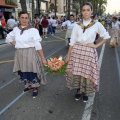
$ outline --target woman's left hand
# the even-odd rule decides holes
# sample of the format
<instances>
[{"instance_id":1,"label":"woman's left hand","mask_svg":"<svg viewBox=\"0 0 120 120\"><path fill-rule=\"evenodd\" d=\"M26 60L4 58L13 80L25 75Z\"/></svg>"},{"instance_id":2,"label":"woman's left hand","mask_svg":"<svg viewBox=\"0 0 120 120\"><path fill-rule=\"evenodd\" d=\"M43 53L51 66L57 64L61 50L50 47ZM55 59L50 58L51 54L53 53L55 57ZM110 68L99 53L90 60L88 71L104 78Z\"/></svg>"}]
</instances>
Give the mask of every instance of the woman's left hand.
<instances>
[{"instance_id":1,"label":"woman's left hand","mask_svg":"<svg viewBox=\"0 0 120 120\"><path fill-rule=\"evenodd\" d=\"M97 45L93 43L89 43L87 44L86 45L86 46L94 48L97 48Z\"/></svg>"}]
</instances>

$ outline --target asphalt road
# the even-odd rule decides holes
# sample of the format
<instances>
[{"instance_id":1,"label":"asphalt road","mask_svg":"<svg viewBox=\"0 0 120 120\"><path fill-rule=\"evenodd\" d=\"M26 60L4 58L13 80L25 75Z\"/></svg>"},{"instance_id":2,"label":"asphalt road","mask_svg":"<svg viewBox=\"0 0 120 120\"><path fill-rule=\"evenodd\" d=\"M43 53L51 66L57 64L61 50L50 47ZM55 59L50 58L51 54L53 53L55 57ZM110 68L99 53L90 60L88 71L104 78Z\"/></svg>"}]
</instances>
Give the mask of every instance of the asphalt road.
<instances>
[{"instance_id":1,"label":"asphalt road","mask_svg":"<svg viewBox=\"0 0 120 120\"><path fill-rule=\"evenodd\" d=\"M74 97L76 90L69 91L66 87L65 76L61 76L59 75L55 76L51 76L46 73L47 82L47 86L41 86L39 89L39 96L35 99L32 98L32 91L27 93L23 94L24 84L19 82L19 78L17 78L12 72L13 65L13 61L14 55L15 50L13 46L9 45L4 46L0 45L0 114L0 120L120 120L120 46L110 49L108 46L109 42L106 42L104 50L102 46L97 49L99 57L103 54L101 61L101 70L100 91L95 94L95 98L93 98L93 105L89 107L89 113L86 112L86 107L90 101L86 104L81 101L83 100L77 101L74 100ZM46 39L43 39L42 44L44 53L46 58L55 55L61 55L66 56L68 48L65 45L64 37L65 35L65 31L60 31L54 36L50 36ZM86 118L82 117L86 114ZM91 118L88 117L91 116Z\"/></svg>"}]
</instances>

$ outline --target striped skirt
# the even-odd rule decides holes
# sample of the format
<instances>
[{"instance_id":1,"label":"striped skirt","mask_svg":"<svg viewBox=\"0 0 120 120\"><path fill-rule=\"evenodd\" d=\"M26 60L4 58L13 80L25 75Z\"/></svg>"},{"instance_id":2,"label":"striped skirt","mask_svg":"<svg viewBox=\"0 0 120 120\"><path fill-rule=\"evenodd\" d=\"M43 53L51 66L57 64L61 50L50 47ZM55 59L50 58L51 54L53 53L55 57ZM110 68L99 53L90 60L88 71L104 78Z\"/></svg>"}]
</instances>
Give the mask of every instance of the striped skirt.
<instances>
[{"instance_id":1,"label":"striped skirt","mask_svg":"<svg viewBox=\"0 0 120 120\"><path fill-rule=\"evenodd\" d=\"M114 46L112 47L119 45L120 43L120 31L118 30L113 29L112 28L111 33L110 46Z\"/></svg>"},{"instance_id":2,"label":"striped skirt","mask_svg":"<svg viewBox=\"0 0 120 120\"><path fill-rule=\"evenodd\" d=\"M40 83L44 85L46 84L46 79L44 71L44 67L40 57L38 53L35 49L36 48L20 48L22 49L17 49L15 53L14 62L13 72L15 73L19 73L19 76L21 73L24 77L25 75L25 78L23 78L25 83L25 87L28 87L30 85L33 87L39 87L40 85ZM31 81L30 78L31 80L31 76L36 78L34 79L36 80Z\"/></svg>"},{"instance_id":3,"label":"striped skirt","mask_svg":"<svg viewBox=\"0 0 120 120\"><path fill-rule=\"evenodd\" d=\"M96 49L89 47L86 46L82 44L77 42L73 47L72 51L71 52L70 60L67 67L66 74L67 87L71 89L77 88L76 89L80 88L80 91L85 93L87 95L91 95L93 93L98 91L99 89L99 70L98 61L98 57Z\"/></svg>"}]
</instances>

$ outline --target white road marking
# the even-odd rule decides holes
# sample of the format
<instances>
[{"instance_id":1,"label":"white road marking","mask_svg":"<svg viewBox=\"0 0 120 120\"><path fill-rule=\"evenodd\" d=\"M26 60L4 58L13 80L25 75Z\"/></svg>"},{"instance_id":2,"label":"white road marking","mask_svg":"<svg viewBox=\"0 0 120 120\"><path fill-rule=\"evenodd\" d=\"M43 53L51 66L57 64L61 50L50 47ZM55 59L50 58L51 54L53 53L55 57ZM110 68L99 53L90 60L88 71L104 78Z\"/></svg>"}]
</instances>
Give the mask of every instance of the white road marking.
<instances>
[{"instance_id":1,"label":"white road marking","mask_svg":"<svg viewBox=\"0 0 120 120\"><path fill-rule=\"evenodd\" d=\"M18 78L16 77L14 78L5 84L0 87L0 90L5 87L12 82Z\"/></svg>"},{"instance_id":2,"label":"white road marking","mask_svg":"<svg viewBox=\"0 0 120 120\"><path fill-rule=\"evenodd\" d=\"M86 104L82 118L82 120L90 120L91 117L92 107L94 103L95 94L91 97L89 97L89 100ZM102 61L105 48L105 44L103 44L101 52L99 58L98 62L99 64L100 69L101 67Z\"/></svg>"}]
</instances>

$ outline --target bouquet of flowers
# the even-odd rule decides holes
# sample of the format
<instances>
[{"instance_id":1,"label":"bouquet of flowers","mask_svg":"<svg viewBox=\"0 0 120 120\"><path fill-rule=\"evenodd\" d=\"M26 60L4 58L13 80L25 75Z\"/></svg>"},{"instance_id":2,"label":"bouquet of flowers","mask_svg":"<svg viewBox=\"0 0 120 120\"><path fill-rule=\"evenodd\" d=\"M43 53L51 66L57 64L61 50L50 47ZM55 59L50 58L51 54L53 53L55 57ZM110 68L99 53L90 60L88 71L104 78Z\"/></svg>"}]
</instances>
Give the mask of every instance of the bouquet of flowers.
<instances>
[{"instance_id":1,"label":"bouquet of flowers","mask_svg":"<svg viewBox=\"0 0 120 120\"><path fill-rule=\"evenodd\" d=\"M58 74L64 75L66 70L67 65L66 65L64 60L62 56L57 57L55 56L56 57L52 57L48 59L47 60L47 65L45 67L46 71L51 74L55 74L53 75Z\"/></svg>"}]
</instances>

